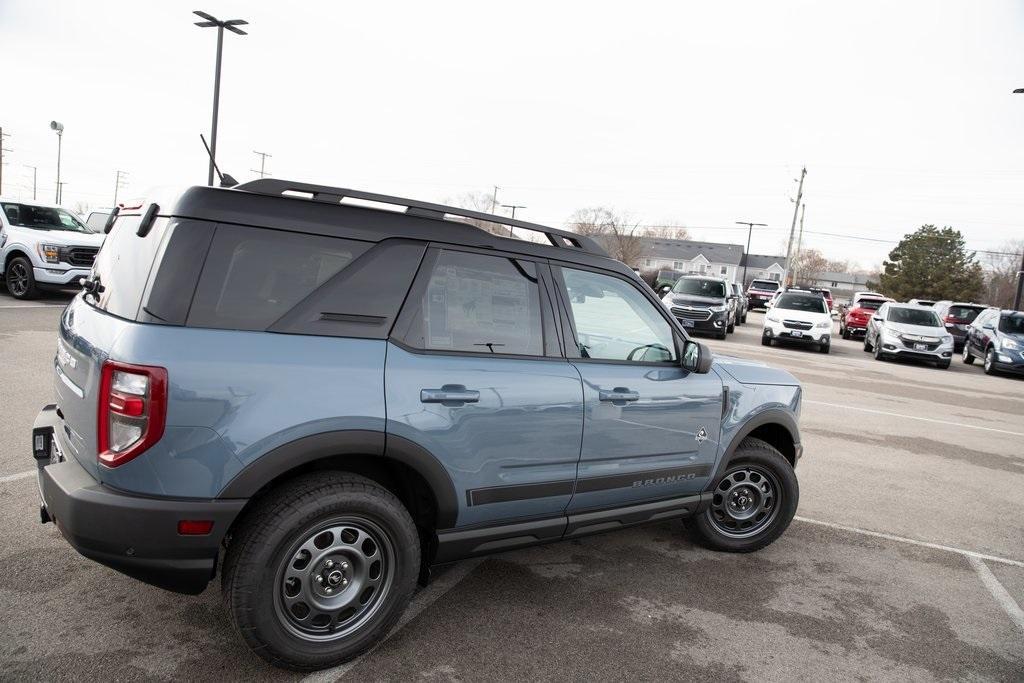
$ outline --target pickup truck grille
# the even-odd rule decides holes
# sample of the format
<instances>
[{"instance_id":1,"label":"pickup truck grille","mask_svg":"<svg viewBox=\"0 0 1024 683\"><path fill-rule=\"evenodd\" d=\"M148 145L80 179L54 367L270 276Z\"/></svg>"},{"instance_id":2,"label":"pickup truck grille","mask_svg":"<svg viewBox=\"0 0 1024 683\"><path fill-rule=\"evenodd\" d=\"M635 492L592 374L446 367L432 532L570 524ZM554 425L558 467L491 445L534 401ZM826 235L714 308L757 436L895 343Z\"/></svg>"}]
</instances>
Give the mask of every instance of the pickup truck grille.
<instances>
[{"instance_id":1,"label":"pickup truck grille","mask_svg":"<svg viewBox=\"0 0 1024 683\"><path fill-rule=\"evenodd\" d=\"M790 320L783 320L783 325L786 329L805 330L809 330L813 327L812 323L800 321Z\"/></svg>"},{"instance_id":2,"label":"pickup truck grille","mask_svg":"<svg viewBox=\"0 0 1024 683\"><path fill-rule=\"evenodd\" d=\"M94 247L65 247L62 251L62 260L74 266L91 267L98 252L98 248Z\"/></svg>"},{"instance_id":3,"label":"pickup truck grille","mask_svg":"<svg viewBox=\"0 0 1024 683\"><path fill-rule=\"evenodd\" d=\"M710 310L704 309L693 310L676 307L672 307L671 311L674 316L678 318L683 318L696 321L706 321L710 319L712 314Z\"/></svg>"}]
</instances>

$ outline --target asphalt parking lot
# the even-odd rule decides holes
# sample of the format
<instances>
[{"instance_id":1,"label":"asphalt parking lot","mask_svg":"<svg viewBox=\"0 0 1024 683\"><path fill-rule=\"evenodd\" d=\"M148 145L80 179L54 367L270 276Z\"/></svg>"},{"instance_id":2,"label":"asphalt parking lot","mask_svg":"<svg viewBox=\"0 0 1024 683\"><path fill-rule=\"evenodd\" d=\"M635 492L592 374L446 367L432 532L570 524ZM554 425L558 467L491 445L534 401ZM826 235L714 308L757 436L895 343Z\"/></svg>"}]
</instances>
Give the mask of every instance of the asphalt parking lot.
<instances>
[{"instance_id":1,"label":"asphalt parking lot","mask_svg":"<svg viewBox=\"0 0 1024 683\"><path fill-rule=\"evenodd\" d=\"M781 540L759 553L741 556L713 553L690 545L676 522L503 554L449 566L419 593L400 627L377 649L344 667L313 675L312 680L674 679L749 680L1023 680L1024 672L1024 380L985 376L980 368L955 361L950 369L876 361L855 342L835 338L829 356L798 348L760 346L761 314L755 313L725 341L708 341L714 351L766 362L791 370L804 384L802 427L805 455L797 470L802 490L798 517ZM4 530L0 566L0 679L212 680L302 679L269 667L245 649L229 627L215 583L200 597L181 596L146 586L75 555L51 525L40 526L28 434L38 408L52 399L51 379L56 323L66 297L54 296L25 306L0 292L0 509Z\"/></svg>"}]
</instances>

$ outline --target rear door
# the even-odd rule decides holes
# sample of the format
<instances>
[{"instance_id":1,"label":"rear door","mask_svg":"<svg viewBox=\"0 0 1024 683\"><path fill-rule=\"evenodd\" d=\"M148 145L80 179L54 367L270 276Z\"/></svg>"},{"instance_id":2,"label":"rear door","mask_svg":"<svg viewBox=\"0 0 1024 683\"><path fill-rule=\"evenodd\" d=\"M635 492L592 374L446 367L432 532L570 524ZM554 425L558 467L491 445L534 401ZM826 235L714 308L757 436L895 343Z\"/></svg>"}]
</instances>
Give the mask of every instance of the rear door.
<instances>
[{"instance_id":1,"label":"rear door","mask_svg":"<svg viewBox=\"0 0 1024 683\"><path fill-rule=\"evenodd\" d=\"M585 410L582 450L575 493L568 510L572 511L613 507L698 493L710 478L718 449L722 408L722 382L715 373L697 374L682 369L679 356L682 339L670 322L663 306L652 300L631 280L604 272L566 266L552 269L566 317L566 351L583 379Z\"/></svg>"},{"instance_id":2,"label":"rear door","mask_svg":"<svg viewBox=\"0 0 1024 683\"><path fill-rule=\"evenodd\" d=\"M583 430L582 386L578 371L562 357L546 281L546 264L492 251L438 247L429 249L393 331L387 351L385 386L388 438L399 437L413 441L437 458L447 471L460 502L456 526L493 523L528 517L555 517L562 514L573 492Z\"/></svg>"}]
</instances>

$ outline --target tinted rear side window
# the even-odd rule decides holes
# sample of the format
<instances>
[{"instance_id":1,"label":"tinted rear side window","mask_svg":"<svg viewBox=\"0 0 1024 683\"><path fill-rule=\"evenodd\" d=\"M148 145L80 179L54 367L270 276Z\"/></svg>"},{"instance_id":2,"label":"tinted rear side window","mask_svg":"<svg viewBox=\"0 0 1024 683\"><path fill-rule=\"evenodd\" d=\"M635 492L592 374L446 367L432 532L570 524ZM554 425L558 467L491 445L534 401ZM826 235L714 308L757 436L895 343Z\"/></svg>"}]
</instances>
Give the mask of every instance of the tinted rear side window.
<instances>
[{"instance_id":1,"label":"tinted rear side window","mask_svg":"<svg viewBox=\"0 0 1024 683\"><path fill-rule=\"evenodd\" d=\"M527 261L514 261L508 258L443 250L439 255L431 271L409 331L405 336L407 342L418 348L433 350L540 356L544 354L541 307L535 264Z\"/></svg>"},{"instance_id":2,"label":"tinted rear side window","mask_svg":"<svg viewBox=\"0 0 1024 683\"><path fill-rule=\"evenodd\" d=\"M188 326L248 330L264 330L302 300L367 250L370 244L356 241L254 228L220 225L213 239L187 320Z\"/></svg>"},{"instance_id":3,"label":"tinted rear side window","mask_svg":"<svg viewBox=\"0 0 1024 683\"><path fill-rule=\"evenodd\" d=\"M981 312L985 310L983 307L961 306L954 305L949 308L947 315L954 318L965 321L967 323L973 322L973 321Z\"/></svg>"},{"instance_id":4,"label":"tinted rear side window","mask_svg":"<svg viewBox=\"0 0 1024 683\"><path fill-rule=\"evenodd\" d=\"M85 299L88 303L115 316L135 321L155 257L164 238L179 222L164 218L157 218L146 237L138 237L137 231L141 217L128 215L117 218L93 264L93 275L97 277L103 288L98 297L90 295Z\"/></svg>"}]
</instances>

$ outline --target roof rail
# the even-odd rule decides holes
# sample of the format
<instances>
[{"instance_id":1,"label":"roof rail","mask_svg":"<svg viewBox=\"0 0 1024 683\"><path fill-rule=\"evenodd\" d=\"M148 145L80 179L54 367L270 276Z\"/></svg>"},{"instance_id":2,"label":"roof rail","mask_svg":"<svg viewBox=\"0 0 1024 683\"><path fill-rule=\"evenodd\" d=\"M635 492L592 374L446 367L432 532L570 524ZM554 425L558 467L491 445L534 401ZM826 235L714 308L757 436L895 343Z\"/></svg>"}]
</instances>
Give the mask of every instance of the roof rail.
<instances>
[{"instance_id":1,"label":"roof rail","mask_svg":"<svg viewBox=\"0 0 1024 683\"><path fill-rule=\"evenodd\" d=\"M407 214L444 220L448 216L453 216L520 228L543 234L554 247L578 249L599 256L607 256L606 252L590 237L563 230L506 217L450 206L356 190L271 178L263 178L239 185L232 189L261 195L300 198L331 204L340 204L345 198L404 207ZM457 221L463 225L467 223Z\"/></svg>"}]
</instances>

